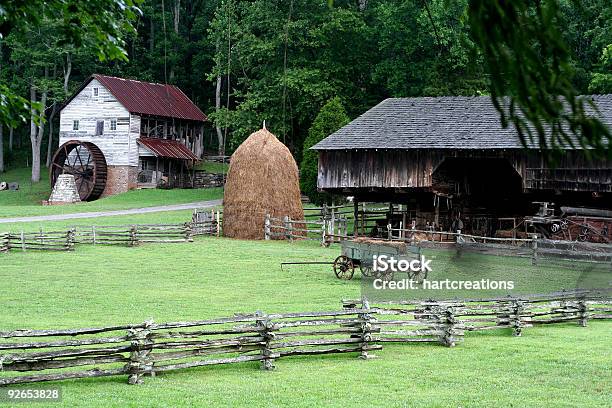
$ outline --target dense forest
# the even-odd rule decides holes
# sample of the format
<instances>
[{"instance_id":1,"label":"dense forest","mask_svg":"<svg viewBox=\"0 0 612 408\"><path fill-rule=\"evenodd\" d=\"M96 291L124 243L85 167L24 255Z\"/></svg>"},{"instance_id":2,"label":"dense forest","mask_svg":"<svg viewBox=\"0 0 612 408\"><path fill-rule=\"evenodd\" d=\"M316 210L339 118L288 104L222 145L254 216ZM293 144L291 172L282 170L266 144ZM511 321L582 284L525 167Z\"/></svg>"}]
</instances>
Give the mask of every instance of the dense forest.
<instances>
[{"instance_id":1,"label":"dense forest","mask_svg":"<svg viewBox=\"0 0 612 408\"><path fill-rule=\"evenodd\" d=\"M10 31L0 41L0 82L17 94L44 107L45 120L37 123L24 122L0 125L0 147L8 166L23 166L30 162L32 144L41 149L43 166L57 146L58 111L63 102L92 72L178 85L211 119L206 136L206 147L213 152L232 151L265 120L267 125L291 150L299 161L302 156L302 146L315 117L326 102L337 97L351 119L386 97L488 94L491 78L482 49L470 28L470 0L147 0L138 5L141 10L123 32L127 59L101 59L99 49L60 41L63 22L45 14L38 25ZM569 52L572 85L580 93L612 93L612 3L608 0L558 0L558 14L552 23L561 34Z\"/></svg>"}]
</instances>

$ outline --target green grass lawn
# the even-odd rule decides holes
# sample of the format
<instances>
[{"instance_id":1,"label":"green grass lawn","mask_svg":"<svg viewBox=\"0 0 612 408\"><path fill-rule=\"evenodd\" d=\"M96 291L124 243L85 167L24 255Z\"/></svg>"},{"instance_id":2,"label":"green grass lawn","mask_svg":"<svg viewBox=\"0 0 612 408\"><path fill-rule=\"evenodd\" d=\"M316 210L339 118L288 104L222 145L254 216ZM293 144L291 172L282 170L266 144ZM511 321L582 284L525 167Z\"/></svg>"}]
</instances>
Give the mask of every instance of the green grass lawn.
<instances>
[{"instance_id":1,"label":"green grass lawn","mask_svg":"<svg viewBox=\"0 0 612 408\"><path fill-rule=\"evenodd\" d=\"M50 190L46 169L42 169L41 182L33 184L30 181L30 168L13 170L0 174L0 180L15 181L20 182L20 190L15 192L11 191L0 191L0 217L13 217L43 215L114 210L194 202L223 198L223 188L199 189L177 189L167 190L155 189L135 190L90 202L59 206L42 206L41 201L49 198Z\"/></svg>"},{"instance_id":2,"label":"green grass lawn","mask_svg":"<svg viewBox=\"0 0 612 408\"><path fill-rule=\"evenodd\" d=\"M229 164L225 163L221 163L206 161L204 161L197 165L196 169L199 170L204 170L211 173L227 173L228 167L229 169Z\"/></svg>"},{"instance_id":3,"label":"green grass lawn","mask_svg":"<svg viewBox=\"0 0 612 408\"><path fill-rule=\"evenodd\" d=\"M275 371L265 372L255 363L189 369L146 378L143 386L127 386L125 376L97 379L72 380L55 383L63 388L63 406L126 407L267 406L324 407L330 406L453 407L529 406L606 407L611 400L612 372L611 326L609 322L589 322L587 329L568 324L525 329L522 338L514 338L505 330L483 333L468 333L463 343L452 349L432 344L386 345L375 360L362 361L352 354L285 358L277 361ZM20 328L70 328L136 322L152 318L158 322L209 318L254 311L277 312L339 309L341 298L359 298L361 282L358 276L349 282L335 279L328 265L293 266L281 271L280 261L332 260L339 254L339 247L323 248L314 243L250 242L218 238L197 238L193 244L145 245L136 248L80 246L72 253L13 253L0 255L1 298L0 330Z\"/></svg>"}]
</instances>

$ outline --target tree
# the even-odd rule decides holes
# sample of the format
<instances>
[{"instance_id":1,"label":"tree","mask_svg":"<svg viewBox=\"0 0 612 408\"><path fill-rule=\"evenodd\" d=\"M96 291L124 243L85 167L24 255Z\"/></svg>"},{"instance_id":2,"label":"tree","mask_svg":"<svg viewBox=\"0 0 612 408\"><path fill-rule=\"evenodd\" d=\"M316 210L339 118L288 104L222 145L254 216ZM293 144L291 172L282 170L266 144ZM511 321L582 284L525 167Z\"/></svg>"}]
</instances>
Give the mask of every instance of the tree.
<instances>
[{"instance_id":1,"label":"tree","mask_svg":"<svg viewBox=\"0 0 612 408\"><path fill-rule=\"evenodd\" d=\"M553 160L556 155L563 154L563 148L569 146L580 146L587 152L612 157L612 149L608 148L612 135L607 127L589 114L589 108L596 109L592 102L579 96L579 91L573 82L576 71L571 50L563 39L562 27L563 19L559 0L536 2L528 0L470 0L468 13L472 36L482 51L490 78L489 88L493 102L500 114L503 127L514 125L524 145L537 145ZM581 7L579 2L573 1L575 7ZM609 5L601 4L609 13ZM609 33L609 20L605 23Z\"/></svg>"},{"instance_id":2,"label":"tree","mask_svg":"<svg viewBox=\"0 0 612 408\"><path fill-rule=\"evenodd\" d=\"M310 148L325 138L345 125L350 121L340 100L337 96L327 102L320 110L313 123L304 142L303 149L303 156L300 168L300 185L302 192L308 196L311 202L318 204L330 203L332 198L329 194L317 192L318 156L317 152L310 150Z\"/></svg>"},{"instance_id":3,"label":"tree","mask_svg":"<svg viewBox=\"0 0 612 408\"><path fill-rule=\"evenodd\" d=\"M24 2L10 2L0 8L0 38L12 37L13 46L21 51L27 57L22 61L30 61L32 52L36 55L31 68L26 69L29 77L29 100L19 95L4 84L0 84L0 123L6 123L11 127L26 121L28 116L30 121L30 137L32 148L32 181L36 182L40 181L40 151L45 128L44 121L47 100L49 96L49 75L58 46L69 44L85 49L95 49L99 59L119 59L127 60L124 37L126 32L133 31L132 21L139 15L140 11L137 6L142 0L96 0L90 1L68 0L36 0ZM13 60L21 53L13 51ZM41 79L40 69L45 73Z\"/></svg>"},{"instance_id":4,"label":"tree","mask_svg":"<svg viewBox=\"0 0 612 408\"><path fill-rule=\"evenodd\" d=\"M127 60L127 55L124 47L123 32L133 30L132 22L140 12L137 5L143 0L94 0L90 1L70 0L35 0L8 2L0 7L0 38L6 38L9 34L21 31L31 30L41 26L46 21L58 21L57 30L52 37L60 44L72 44L78 47L90 47L97 50L98 57L102 60L109 59L118 59ZM0 106L0 121L15 127L20 121L25 122L33 110L40 110L40 107L31 108L29 100L17 94L5 84L0 84L0 92L2 96Z\"/></svg>"}]
</instances>

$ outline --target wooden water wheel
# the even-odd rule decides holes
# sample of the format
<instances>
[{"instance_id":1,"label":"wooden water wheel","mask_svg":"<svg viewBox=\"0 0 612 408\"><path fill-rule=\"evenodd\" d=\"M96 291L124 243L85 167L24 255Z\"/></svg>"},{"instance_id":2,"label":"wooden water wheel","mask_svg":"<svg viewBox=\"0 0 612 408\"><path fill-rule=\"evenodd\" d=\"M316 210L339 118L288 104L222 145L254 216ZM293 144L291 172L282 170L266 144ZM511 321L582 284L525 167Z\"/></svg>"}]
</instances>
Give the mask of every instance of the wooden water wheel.
<instances>
[{"instance_id":1,"label":"wooden water wheel","mask_svg":"<svg viewBox=\"0 0 612 408\"><path fill-rule=\"evenodd\" d=\"M50 174L51 184L52 189L60 174L70 174L74 176L77 189L80 197L82 201L92 201L100 198L105 188L107 179L107 164L103 153L96 145L90 142L85 142L73 140L65 143L58 149L53 158Z\"/></svg>"}]
</instances>

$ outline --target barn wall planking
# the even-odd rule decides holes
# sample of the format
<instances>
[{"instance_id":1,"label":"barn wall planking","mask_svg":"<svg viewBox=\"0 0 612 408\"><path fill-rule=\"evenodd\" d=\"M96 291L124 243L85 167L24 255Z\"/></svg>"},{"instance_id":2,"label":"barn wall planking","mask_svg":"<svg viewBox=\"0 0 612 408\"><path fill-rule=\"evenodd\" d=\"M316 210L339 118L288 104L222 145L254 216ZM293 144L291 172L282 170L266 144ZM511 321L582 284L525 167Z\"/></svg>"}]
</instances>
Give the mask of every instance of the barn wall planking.
<instances>
[{"instance_id":1,"label":"barn wall planking","mask_svg":"<svg viewBox=\"0 0 612 408\"><path fill-rule=\"evenodd\" d=\"M529 169L539 168L544 169L548 168L542 155L536 152L528 152L521 150L473 150L414 149L410 150L328 150L319 152L318 187L323 189L362 188L430 188L432 184L432 175L445 158L505 158L522 178L523 188L527 187L525 181ZM570 169L612 169L612 162L603 160L589 161L582 152L569 152L558 161L557 168ZM584 172L563 173L564 181L568 178L574 178L579 181L585 177ZM609 182L609 174L603 172L598 183L603 185Z\"/></svg>"},{"instance_id":2,"label":"barn wall planking","mask_svg":"<svg viewBox=\"0 0 612 408\"><path fill-rule=\"evenodd\" d=\"M72 139L91 142L97 145L103 152L109 165L117 165L122 166L129 165L133 166L137 165L137 149L130 135L130 114L127 110L99 81L93 79L83 90L62 109L60 116L60 145ZM96 136L96 124L98 120L104 120L104 134ZM111 119L117 119L117 130L110 130ZM73 124L75 120L79 120L79 130L73 130ZM98 88L98 97L93 96L93 88ZM135 156L130 152L135 152Z\"/></svg>"}]
</instances>

